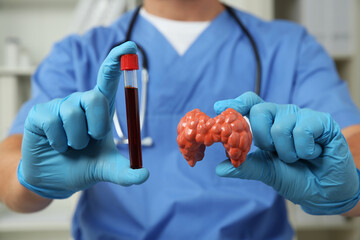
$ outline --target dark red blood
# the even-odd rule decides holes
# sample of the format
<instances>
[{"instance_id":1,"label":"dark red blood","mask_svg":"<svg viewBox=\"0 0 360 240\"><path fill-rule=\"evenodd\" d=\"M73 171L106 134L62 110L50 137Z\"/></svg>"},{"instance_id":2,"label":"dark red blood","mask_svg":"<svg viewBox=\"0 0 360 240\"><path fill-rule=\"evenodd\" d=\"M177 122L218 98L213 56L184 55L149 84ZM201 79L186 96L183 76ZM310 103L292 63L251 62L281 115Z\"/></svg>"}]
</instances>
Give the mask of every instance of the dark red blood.
<instances>
[{"instance_id":1,"label":"dark red blood","mask_svg":"<svg viewBox=\"0 0 360 240\"><path fill-rule=\"evenodd\" d=\"M126 103L127 119L128 135L129 145L130 167L136 169L142 168L142 162L141 139L140 129L139 116L139 112L138 93L138 89L133 87L125 87L125 95Z\"/></svg>"}]
</instances>

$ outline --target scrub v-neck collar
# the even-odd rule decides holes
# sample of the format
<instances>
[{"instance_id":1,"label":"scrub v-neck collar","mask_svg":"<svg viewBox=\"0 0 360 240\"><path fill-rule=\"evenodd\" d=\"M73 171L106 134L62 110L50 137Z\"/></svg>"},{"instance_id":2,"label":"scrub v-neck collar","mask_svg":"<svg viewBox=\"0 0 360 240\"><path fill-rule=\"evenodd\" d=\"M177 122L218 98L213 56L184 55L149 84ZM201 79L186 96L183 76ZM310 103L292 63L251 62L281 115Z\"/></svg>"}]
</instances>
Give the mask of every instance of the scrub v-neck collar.
<instances>
[{"instance_id":1,"label":"scrub v-neck collar","mask_svg":"<svg viewBox=\"0 0 360 240\"><path fill-rule=\"evenodd\" d=\"M194 54L205 53L213 45L217 43L221 42L227 38L231 31L235 22L225 9L219 15L214 18L206 29L200 34L183 55L179 55L172 45L155 26L154 26L147 20L140 15L138 17L137 22L134 27L134 40L139 39L139 42L144 42L144 46L147 41L151 41L150 46L154 44L161 46L161 48L174 58L178 58L178 59L191 57Z\"/></svg>"},{"instance_id":2,"label":"scrub v-neck collar","mask_svg":"<svg viewBox=\"0 0 360 240\"><path fill-rule=\"evenodd\" d=\"M135 24L132 39L141 46L148 55L149 71L150 76L153 80L149 81L149 112L153 107L155 112L168 112L169 108L173 112L183 108L184 100L188 98L198 89L204 87L202 83L204 77L209 78L217 70L213 63L223 50L228 51L227 45L230 39L236 38L236 42L240 43L241 39L244 35L230 14L225 10L217 16L181 57L163 35L149 22L140 16ZM160 103L164 101L167 101L166 110L164 104ZM153 101L154 92L156 92L156 100ZM177 93L181 91L183 95Z\"/></svg>"}]
</instances>

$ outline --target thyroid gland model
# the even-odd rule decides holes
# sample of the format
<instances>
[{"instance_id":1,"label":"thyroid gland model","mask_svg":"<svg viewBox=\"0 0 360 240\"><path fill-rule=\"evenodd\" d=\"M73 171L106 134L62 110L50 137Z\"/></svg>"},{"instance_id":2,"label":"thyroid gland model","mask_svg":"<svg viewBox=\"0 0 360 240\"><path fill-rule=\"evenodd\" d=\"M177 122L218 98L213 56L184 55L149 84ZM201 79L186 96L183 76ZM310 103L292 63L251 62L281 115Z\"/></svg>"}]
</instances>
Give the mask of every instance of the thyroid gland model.
<instances>
[{"instance_id":1,"label":"thyroid gland model","mask_svg":"<svg viewBox=\"0 0 360 240\"><path fill-rule=\"evenodd\" d=\"M249 125L240 113L230 108L229 108L213 119L198 109L195 109L187 113L180 121L177 128L177 141L180 151L191 167L194 167L197 161L201 161L204 157L205 148L216 142L222 142L227 154L235 168L239 167L241 163L245 161L247 154L251 148L252 136Z\"/></svg>"}]
</instances>

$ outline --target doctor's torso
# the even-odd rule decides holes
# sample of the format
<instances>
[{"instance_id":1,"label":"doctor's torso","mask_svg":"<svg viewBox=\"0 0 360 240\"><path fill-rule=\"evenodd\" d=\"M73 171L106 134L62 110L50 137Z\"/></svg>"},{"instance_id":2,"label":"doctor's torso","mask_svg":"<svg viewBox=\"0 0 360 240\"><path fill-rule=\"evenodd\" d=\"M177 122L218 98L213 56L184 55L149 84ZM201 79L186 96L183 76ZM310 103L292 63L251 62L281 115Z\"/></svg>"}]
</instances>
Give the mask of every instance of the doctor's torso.
<instances>
[{"instance_id":1,"label":"doctor's torso","mask_svg":"<svg viewBox=\"0 0 360 240\"><path fill-rule=\"evenodd\" d=\"M224 179L215 175L215 166L227 157L221 144L215 144L206 150L204 160L191 169L180 153L176 142L178 121L190 110L197 108L214 118L213 105L216 101L236 97L243 93L254 89L256 76L256 63L253 52L245 36L227 13L222 12L204 31L183 55L179 56L169 42L147 21L139 16L133 31L133 40L145 49L149 63L149 76L146 119L142 133L143 138L149 136L155 141L152 147L143 147L143 166L150 170L150 178L143 185L126 188L107 183L100 183L83 193L74 218L73 235L80 239L242 239L292 238L292 231L287 222L283 200L269 187L259 182L234 179ZM103 40L103 49L96 49L90 56L96 56L100 59L87 59L81 63L87 67L79 67L79 78L90 78L92 83L83 83L82 87L90 89L96 80L95 69L112 46L123 40L123 34L118 33L127 27L129 16L125 16L109 29L90 32L87 37L91 40L98 38L100 33L111 34L111 38ZM122 128L126 135L125 95L121 81L117 96L116 107ZM128 145L120 145L118 150L128 158ZM80 69L92 69L90 73ZM262 226L260 231L254 224ZM287 95L284 91L284 102Z\"/></svg>"}]
</instances>

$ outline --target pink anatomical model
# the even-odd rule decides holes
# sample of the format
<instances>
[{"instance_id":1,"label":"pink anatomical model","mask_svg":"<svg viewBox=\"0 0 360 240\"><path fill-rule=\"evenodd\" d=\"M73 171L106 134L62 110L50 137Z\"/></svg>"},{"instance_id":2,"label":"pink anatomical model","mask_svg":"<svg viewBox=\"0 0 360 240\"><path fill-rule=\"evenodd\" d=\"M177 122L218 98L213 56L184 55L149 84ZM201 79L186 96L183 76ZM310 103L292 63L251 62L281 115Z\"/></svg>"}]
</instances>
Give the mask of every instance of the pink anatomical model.
<instances>
[{"instance_id":1,"label":"pink anatomical model","mask_svg":"<svg viewBox=\"0 0 360 240\"><path fill-rule=\"evenodd\" d=\"M227 154L235 168L239 167L240 164L244 162L251 146L252 136L249 126L241 114L233 109L229 108L213 119L198 109L195 109L187 113L180 121L177 128L178 138L177 136L177 141L180 151L191 167L195 166L196 162L203 159L206 146L210 146L216 142L222 142Z\"/></svg>"}]
</instances>

